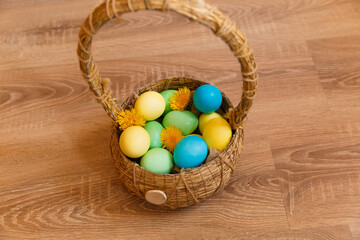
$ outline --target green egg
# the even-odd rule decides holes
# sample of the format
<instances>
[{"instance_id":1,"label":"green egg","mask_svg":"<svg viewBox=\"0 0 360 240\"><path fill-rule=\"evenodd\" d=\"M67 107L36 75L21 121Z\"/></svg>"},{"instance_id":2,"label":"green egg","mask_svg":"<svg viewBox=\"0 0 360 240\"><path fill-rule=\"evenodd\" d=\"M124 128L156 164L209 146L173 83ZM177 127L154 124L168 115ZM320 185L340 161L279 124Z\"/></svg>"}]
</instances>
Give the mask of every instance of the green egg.
<instances>
[{"instance_id":1,"label":"green egg","mask_svg":"<svg viewBox=\"0 0 360 240\"><path fill-rule=\"evenodd\" d=\"M140 165L148 171L159 174L166 174L170 173L173 167L173 157L171 153L167 150L162 148L155 148L150 150L141 158Z\"/></svg>"},{"instance_id":2,"label":"green egg","mask_svg":"<svg viewBox=\"0 0 360 240\"><path fill-rule=\"evenodd\" d=\"M195 131L198 125L198 119L195 114L187 110L183 111L172 111L165 115L164 119L163 119L162 123L164 127L169 126L174 126L180 129L185 136L190 134Z\"/></svg>"},{"instance_id":3,"label":"green egg","mask_svg":"<svg viewBox=\"0 0 360 240\"><path fill-rule=\"evenodd\" d=\"M161 139L160 141L161 133L163 127L159 122L155 121L148 121L144 127L145 129L149 134L150 136L150 149L155 148L161 148L162 146Z\"/></svg>"},{"instance_id":4,"label":"green egg","mask_svg":"<svg viewBox=\"0 0 360 240\"><path fill-rule=\"evenodd\" d=\"M168 112L172 111L171 106L170 108L170 104L169 100L171 96L172 97L175 92L176 94L176 90L165 90L160 93L163 97L165 100L166 105L165 110L163 114L163 116L167 114Z\"/></svg>"}]
</instances>

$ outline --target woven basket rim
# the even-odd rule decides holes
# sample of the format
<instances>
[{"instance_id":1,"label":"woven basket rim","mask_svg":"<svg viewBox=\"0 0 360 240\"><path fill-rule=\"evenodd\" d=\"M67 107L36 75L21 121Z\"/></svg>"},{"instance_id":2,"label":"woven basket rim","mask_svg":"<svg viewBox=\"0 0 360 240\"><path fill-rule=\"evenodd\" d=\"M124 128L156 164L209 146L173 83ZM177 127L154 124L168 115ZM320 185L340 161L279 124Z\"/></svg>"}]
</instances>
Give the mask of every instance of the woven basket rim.
<instances>
[{"instance_id":1,"label":"woven basket rim","mask_svg":"<svg viewBox=\"0 0 360 240\"><path fill-rule=\"evenodd\" d=\"M135 94L139 94L143 88L150 87L155 84L159 82L164 81L180 80L185 79L198 82L202 84L202 85L207 84L214 85L214 84L200 80L198 80L192 77L169 77L167 78L163 78L156 80L154 80L144 85L143 85L132 92L121 104L121 107L122 105L123 109L127 109L126 105L125 107L126 102L130 97L131 95ZM223 98L225 98L230 105L231 108L233 108L233 105L231 101L227 96L225 92L219 89L221 93ZM168 90L177 90L174 88L168 88L170 89L165 89Z\"/></svg>"}]
</instances>

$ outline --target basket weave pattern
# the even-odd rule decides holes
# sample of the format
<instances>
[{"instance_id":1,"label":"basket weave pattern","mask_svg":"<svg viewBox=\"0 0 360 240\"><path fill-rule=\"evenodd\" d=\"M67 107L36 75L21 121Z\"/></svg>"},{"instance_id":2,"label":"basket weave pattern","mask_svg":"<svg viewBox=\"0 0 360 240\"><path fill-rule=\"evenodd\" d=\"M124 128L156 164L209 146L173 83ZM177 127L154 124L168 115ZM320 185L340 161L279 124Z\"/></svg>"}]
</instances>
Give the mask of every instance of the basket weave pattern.
<instances>
[{"instance_id":1,"label":"basket weave pattern","mask_svg":"<svg viewBox=\"0 0 360 240\"><path fill-rule=\"evenodd\" d=\"M115 121L121 109L128 109L133 106L136 99L143 92L151 90L159 92L168 89L175 89L186 86L192 90L206 83L186 78L177 78L160 80L143 87L129 96L124 103L120 106L109 88L109 79L101 78L98 68L93 60L91 48L93 37L103 24L112 19L120 18L122 13L146 9L177 12L201 23L208 27L218 36L226 42L240 63L243 77L243 90L240 103L234 108L224 93L221 111L227 114L230 124L234 132L232 139L228 147L213 160L196 168L182 171L178 174L159 175L147 171L134 162L130 160L121 152L118 141L120 133L118 129L114 129L111 139L111 150L115 164L125 185L130 192L137 196L144 198L146 192L154 189L163 191L167 195L167 200L163 205L172 208L179 208L195 204L217 192L227 184L234 170L242 146L243 136L242 124L252 104L257 84L256 64L250 48L244 35L238 30L233 22L216 8L211 6L203 0L107 0L97 5L86 19L80 29L79 35L78 50L80 69L91 90L109 115Z\"/></svg>"}]
</instances>

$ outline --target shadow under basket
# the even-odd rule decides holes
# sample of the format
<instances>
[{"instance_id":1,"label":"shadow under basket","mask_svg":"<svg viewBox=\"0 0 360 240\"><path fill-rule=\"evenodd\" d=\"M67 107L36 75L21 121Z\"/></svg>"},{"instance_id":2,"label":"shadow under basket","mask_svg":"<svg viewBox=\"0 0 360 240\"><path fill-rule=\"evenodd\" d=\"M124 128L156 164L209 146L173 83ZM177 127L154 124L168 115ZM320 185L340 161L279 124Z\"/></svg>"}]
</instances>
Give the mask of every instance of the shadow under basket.
<instances>
[{"instance_id":1,"label":"shadow under basket","mask_svg":"<svg viewBox=\"0 0 360 240\"><path fill-rule=\"evenodd\" d=\"M110 148L114 162L126 187L132 194L145 199L154 204L167 206L174 209L184 207L195 204L219 191L224 186L228 183L233 173L236 162L241 151L243 139L243 128L238 128L233 131L233 135L230 143L227 148L211 161L196 168L183 170L179 173L161 175L150 172L141 167L138 163L128 158L121 152L119 144L120 131L116 126L112 133ZM141 88L130 96L123 104L123 109L129 109L133 107L136 99L141 94L150 90L160 92L169 89L177 89L185 86L192 90L194 90L200 86L208 83L186 78L175 78L157 81ZM230 101L223 92L223 100L220 111L226 112L233 107Z\"/></svg>"},{"instance_id":2,"label":"shadow under basket","mask_svg":"<svg viewBox=\"0 0 360 240\"><path fill-rule=\"evenodd\" d=\"M176 78L160 80L144 86L130 95L120 107L109 87L110 79L101 77L92 55L92 48L93 37L104 24L110 20L120 18L123 13L144 10L173 11L185 16L208 27L227 44L240 63L243 85L240 103L234 107L224 93L222 93L223 101L219 111L222 115L226 114L233 132L232 140L225 150L217 153L210 151L211 160L194 169L182 169L179 173L162 175L152 173L139 166L138 162L128 158L121 152L119 144L120 131L116 128L113 130L110 143L113 160L127 189L133 194L153 204L164 206L174 209L193 205L221 190L229 181L234 171L242 146L244 133L242 127L243 123L252 105L258 78L256 71L256 64L251 50L244 35L238 30L235 24L223 13L203 0L105 0L97 5L88 16L80 28L77 53L79 58L80 69L91 90L95 95L98 101L115 123L120 111L133 107L137 97L143 93L150 90L159 92L169 89L176 89L187 86L191 91L206 83L197 80L186 78Z\"/></svg>"}]
</instances>

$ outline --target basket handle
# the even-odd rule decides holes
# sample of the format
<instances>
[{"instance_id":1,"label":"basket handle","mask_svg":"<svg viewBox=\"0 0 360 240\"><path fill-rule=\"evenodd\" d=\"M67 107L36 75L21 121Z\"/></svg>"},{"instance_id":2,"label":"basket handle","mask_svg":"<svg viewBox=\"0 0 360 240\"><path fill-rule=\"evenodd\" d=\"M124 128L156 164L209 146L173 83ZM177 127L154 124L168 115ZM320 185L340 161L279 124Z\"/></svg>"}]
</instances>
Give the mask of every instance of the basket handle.
<instances>
[{"instance_id":1,"label":"basket handle","mask_svg":"<svg viewBox=\"0 0 360 240\"><path fill-rule=\"evenodd\" d=\"M103 106L111 118L115 121L121 109L116 100L112 95L109 87L110 79L102 78L93 59L91 48L93 37L100 28L104 24L111 19L119 18L122 13L130 12L145 9L159 10L166 11L171 10L186 16L203 24L210 28L215 34L225 41L240 63L243 77L243 89L240 103L228 112L229 121L233 128L241 126L252 104L256 89L258 76L256 72L256 64L251 49L248 45L245 36L241 33L230 19L220 11L203 0L104 0L91 12L82 25L79 32L78 53L80 68L85 79L98 100Z\"/></svg>"}]
</instances>

